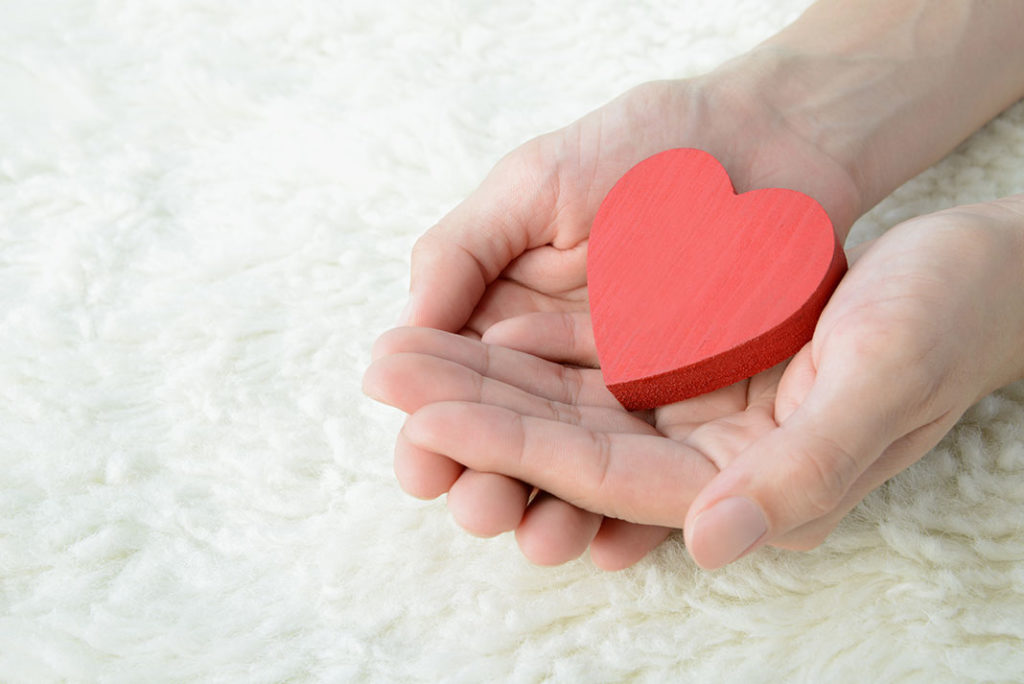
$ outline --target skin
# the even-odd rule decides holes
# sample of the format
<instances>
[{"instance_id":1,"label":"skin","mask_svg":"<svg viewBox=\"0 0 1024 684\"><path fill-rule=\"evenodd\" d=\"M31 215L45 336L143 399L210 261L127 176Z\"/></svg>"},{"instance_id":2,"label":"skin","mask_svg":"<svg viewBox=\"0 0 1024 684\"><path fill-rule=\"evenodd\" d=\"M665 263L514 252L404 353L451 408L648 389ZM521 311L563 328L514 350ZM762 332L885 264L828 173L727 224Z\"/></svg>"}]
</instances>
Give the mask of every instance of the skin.
<instances>
[{"instance_id":1,"label":"skin","mask_svg":"<svg viewBox=\"0 0 1024 684\"><path fill-rule=\"evenodd\" d=\"M637 562L676 528L684 529L688 549L702 567L718 567L764 544L799 549L814 548L865 494L924 455L976 399L1024 374L1019 345L1023 329L1024 198L959 208L905 222L851 256L852 266L826 308L811 342L787 363L708 395L636 415L624 411L604 388L594 355L585 284L586 237L597 206L614 181L642 158L671 147L700 147L722 160L738 191L769 186L798 189L821 201L842 239L857 216L1022 94L1021 76L1004 64L1024 61L1018 36L1024 14L1020 4L907 2L820 2L792 26L750 53L699 79L644 84L560 131L536 139L504 158L475 193L416 242L407 326L380 337L363 384L368 395L410 413L396 445L395 474L407 492L427 499L447 493L449 509L462 527L483 537L514 530L523 554L538 564L564 563L588 549L598 566L614 570Z\"/></svg>"}]
</instances>

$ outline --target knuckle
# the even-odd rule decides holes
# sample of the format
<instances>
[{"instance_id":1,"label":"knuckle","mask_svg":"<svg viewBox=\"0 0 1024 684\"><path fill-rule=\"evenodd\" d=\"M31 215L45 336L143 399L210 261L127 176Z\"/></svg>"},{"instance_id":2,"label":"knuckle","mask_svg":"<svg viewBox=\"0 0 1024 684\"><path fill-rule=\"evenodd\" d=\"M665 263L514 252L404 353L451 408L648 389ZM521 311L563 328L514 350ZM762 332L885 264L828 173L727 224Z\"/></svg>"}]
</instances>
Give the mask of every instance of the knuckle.
<instances>
[{"instance_id":1,"label":"knuckle","mask_svg":"<svg viewBox=\"0 0 1024 684\"><path fill-rule=\"evenodd\" d=\"M405 328L400 327L387 330L376 339L371 348L371 358L375 360L396 354L412 351L416 350L416 345L421 336L417 329Z\"/></svg>"},{"instance_id":2,"label":"knuckle","mask_svg":"<svg viewBox=\"0 0 1024 684\"><path fill-rule=\"evenodd\" d=\"M799 475L795 484L796 508L804 513L801 517L807 521L822 517L832 512L839 504L860 470L857 461L851 453L833 440L823 437L819 437L809 444L805 444L791 453L791 457L795 462L796 471Z\"/></svg>"},{"instance_id":3,"label":"knuckle","mask_svg":"<svg viewBox=\"0 0 1024 684\"><path fill-rule=\"evenodd\" d=\"M413 275L415 276L417 267L429 264L439 256L449 251L452 247L450 240L446 240L444 236L446 222L444 218L438 223L434 225L418 237L413 244L411 252L411 262L413 269Z\"/></svg>"},{"instance_id":4,"label":"knuckle","mask_svg":"<svg viewBox=\"0 0 1024 684\"><path fill-rule=\"evenodd\" d=\"M575 405L579 404L579 398L582 390L583 380L582 376L579 370L566 365L558 364L558 369L559 381L564 391L564 399L565 403Z\"/></svg>"},{"instance_id":5,"label":"knuckle","mask_svg":"<svg viewBox=\"0 0 1024 684\"><path fill-rule=\"evenodd\" d=\"M577 407L571 404L567 404L554 400L547 400L546 402L553 420L562 423L573 425L579 425L582 421L582 417L581 413Z\"/></svg>"},{"instance_id":6,"label":"knuckle","mask_svg":"<svg viewBox=\"0 0 1024 684\"><path fill-rule=\"evenodd\" d=\"M572 502L580 508L628 521L636 521L641 519L642 498L647 498L648 494L641 492L628 473L618 467L610 433L592 432L591 456L585 465L581 462L577 470L577 489L580 497Z\"/></svg>"},{"instance_id":7,"label":"knuckle","mask_svg":"<svg viewBox=\"0 0 1024 684\"><path fill-rule=\"evenodd\" d=\"M424 253L430 250L431 235L434 230L436 230L436 225L426 232L422 234L414 241L411 252L412 259L414 262L423 258Z\"/></svg>"},{"instance_id":8,"label":"knuckle","mask_svg":"<svg viewBox=\"0 0 1024 684\"><path fill-rule=\"evenodd\" d=\"M586 493L587 498L593 501L602 499L611 483L612 450L609 435L602 432L593 432L594 454L593 467L584 472L590 473L581 484L581 490Z\"/></svg>"},{"instance_id":9,"label":"knuckle","mask_svg":"<svg viewBox=\"0 0 1024 684\"><path fill-rule=\"evenodd\" d=\"M565 348L572 353L577 347L577 336L575 320L572 314L563 312L560 316L564 332Z\"/></svg>"}]
</instances>

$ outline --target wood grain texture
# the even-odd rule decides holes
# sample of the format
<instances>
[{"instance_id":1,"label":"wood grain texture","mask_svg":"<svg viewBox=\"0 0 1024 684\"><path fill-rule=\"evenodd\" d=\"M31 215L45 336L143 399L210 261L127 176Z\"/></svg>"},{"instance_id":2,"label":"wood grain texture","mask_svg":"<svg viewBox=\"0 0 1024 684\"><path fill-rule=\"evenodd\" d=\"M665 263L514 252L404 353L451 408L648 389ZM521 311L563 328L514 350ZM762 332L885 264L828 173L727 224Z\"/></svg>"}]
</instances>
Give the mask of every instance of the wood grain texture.
<instances>
[{"instance_id":1,"label":"wood grain texture","mask_svg":"<svg viewBox=\"0 0 1024 684\"><path fill-rule=\"evenodd\" d=\"M712 155L696 149L673 149L652 156L631 169L609 192L596 215L589 242L587 269L591 311L598 353L606 385L625 407L632 410L661 406L720 388L760 372L795 354L811 337L820 312L845 271L847 261L825 210L813 199L792 189L770 188L736 194L724 168Z\"/></svg>"}]
</instances>

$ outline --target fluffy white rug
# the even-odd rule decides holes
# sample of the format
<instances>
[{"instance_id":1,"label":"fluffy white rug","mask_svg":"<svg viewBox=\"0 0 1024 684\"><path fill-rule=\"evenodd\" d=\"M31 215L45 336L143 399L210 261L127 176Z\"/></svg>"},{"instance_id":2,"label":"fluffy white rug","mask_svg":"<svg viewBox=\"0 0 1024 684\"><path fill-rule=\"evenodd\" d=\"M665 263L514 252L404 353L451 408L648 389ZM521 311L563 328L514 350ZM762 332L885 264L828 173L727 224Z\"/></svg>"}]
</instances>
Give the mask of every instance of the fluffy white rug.
<instances>
[{"instance_id":1,"label":"fluffy white rug","mask_svg":"<svg viewBox=\"0 0 1024 684\"><path fill-rule=\"evenodd\" d=\"M471 189L500 155L528 137L566 123L640 81L702 72L757 42L792 19L807 1L574 2L362 0L0 1L0 681L77 681L779 681L1019 681L1024 666L1024 385L1011 386L982 401L926 459L868 498L821 549L805 554L764 551L718 573L698 572L676 537L631 571L603 574L586 559L550 570L523 561L510 537L476 540L456 529L441 502L420 503L400 493L391 473L391 447L401 416L362 397L359 384L373 338L394 322L405 300L409 249L416 236ZM1017 105L933 169L898 191L857 225L855 241L911 215L1024 190L1024 107Z\"/></svg>"}]
</instances>

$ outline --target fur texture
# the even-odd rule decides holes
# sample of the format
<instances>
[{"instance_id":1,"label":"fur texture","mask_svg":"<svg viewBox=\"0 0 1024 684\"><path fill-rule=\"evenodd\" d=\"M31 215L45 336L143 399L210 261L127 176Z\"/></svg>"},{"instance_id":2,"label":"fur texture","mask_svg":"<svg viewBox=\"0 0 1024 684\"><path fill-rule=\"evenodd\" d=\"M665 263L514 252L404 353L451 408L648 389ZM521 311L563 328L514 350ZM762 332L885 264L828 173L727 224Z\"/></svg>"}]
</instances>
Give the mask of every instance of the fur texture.
<instances>
[{"instance_id":1,"label":"fur texture","mask_svg":"<svg viewBox=\"0 0 1024 684\"><path fill-rule=\"evenodd\" d=\"M1024 660L1024 386L1007 387L978 404L928 457L867 498L820 549L804 554L767 550L714 574L697 571L676 537L628 572L603 574L586 559L550 570L522 561L510 536L479 541L455 528L442 502L418 502L401 493L391 473L391 447L402 416L361 396L360 382L374 337L393 323L404 303L410 246L420 233L471 190L500 155L533 135L563 125L640 81L700 73L757 43L796 16L807 0L643 2L342 0L0 2L0 584L0 680L7 681L735 681L1019 681ZM1024 190L1024 108L1019 104L859 221L853 241L866 239L909 216Z\"/></svg>"}]
</instances>

